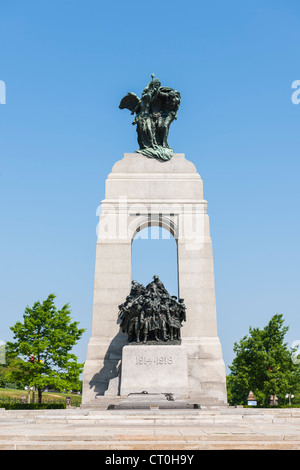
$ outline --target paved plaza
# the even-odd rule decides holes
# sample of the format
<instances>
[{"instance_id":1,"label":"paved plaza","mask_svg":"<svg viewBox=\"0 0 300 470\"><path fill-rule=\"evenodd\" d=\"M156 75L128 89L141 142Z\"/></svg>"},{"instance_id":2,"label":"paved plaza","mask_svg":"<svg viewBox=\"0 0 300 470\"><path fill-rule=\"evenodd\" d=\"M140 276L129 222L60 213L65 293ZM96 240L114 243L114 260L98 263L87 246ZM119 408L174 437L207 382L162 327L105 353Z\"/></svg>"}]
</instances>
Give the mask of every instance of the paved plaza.
<instances>
[{"instance_id":1,"label":"paved plaza","mask_svg":"<svg viewBox=\"0 0 300 470\"><path fill-rule=\"evenodd\" d=\"M225 407L221 409L159 410L108 410L100 407L87 409L75 408L64 410L48 410L20 411L0 410L0 450L236 450L242 449L275 450L300 450L300 409L250 409Z\"/></svg>"}]
</instances>

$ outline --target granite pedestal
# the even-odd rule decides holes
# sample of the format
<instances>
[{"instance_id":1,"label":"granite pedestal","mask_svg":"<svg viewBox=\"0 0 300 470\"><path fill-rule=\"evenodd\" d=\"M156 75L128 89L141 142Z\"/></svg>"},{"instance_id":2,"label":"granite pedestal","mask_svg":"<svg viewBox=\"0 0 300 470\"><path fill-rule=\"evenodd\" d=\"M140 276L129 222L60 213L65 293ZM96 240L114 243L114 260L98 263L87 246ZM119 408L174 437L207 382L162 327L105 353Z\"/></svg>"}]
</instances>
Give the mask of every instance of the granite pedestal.
<instances>
[{"instance_id":1,"label":"granite pedestal","mask_svg":"<svg viewBox=\"0 0 300 470\"><path fill-rule=\"evenodd\" d=\"M152 393L160 393L177 394L185 397L188 393L188 382L187 355L185 349L180 345L176 346L168 345L129 345L123 347L122 358L121 385L120 395L126 395L143 392Z\"/></svg>"}]
</instances>

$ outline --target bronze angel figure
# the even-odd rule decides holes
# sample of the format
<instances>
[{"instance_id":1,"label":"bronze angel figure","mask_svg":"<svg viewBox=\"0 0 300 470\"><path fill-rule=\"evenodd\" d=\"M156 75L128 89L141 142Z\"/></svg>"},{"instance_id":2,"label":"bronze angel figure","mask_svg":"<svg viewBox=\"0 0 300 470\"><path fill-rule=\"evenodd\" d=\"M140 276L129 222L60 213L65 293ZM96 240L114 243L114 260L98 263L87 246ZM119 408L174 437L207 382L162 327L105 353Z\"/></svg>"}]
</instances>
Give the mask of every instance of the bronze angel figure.
<instances>
[{"instance_id":1,"label":"bronze angel figure","mask_svg":"<svg viewBox=\"0 0 300 470\"><path fill-rule=\"evenodd\" d=\"M121 101L119 107L121 109L128 108L135 117L132 124L136 126L138 143L140 148L136 151L148 157L157 159L162 161L166 161L170 159L174 153L172 148L168 145L168 136L171 122L177 118L177 114L181 99L180 93L172 88L166 87L162 87L160 81L152 74L152 79L148 85L144 89L140 98L133 92L128 93Z\"/></svg>"}]
</instances>

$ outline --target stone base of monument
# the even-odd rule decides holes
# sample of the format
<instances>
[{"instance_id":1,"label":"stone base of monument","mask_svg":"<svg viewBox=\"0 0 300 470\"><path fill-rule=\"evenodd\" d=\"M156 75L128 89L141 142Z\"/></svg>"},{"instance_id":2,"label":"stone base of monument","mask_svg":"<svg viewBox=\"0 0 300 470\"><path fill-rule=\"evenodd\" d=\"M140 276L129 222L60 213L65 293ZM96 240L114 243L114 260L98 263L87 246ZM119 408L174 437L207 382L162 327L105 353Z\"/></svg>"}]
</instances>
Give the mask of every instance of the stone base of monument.
<instances>
[{"instance_id":1,"label":"stone base of monument","mask_svg":"<svg viewBox=\"0 0 300 470\"><path fill-rule=\"evenodd\" d=\"M119 395L124 396L132 394L153 394L171 394L183 397L188 394L188 381L187 354L184 346L159 343L157 345L141 344L124 346L122 353L121 386Z\"/></svg>"},{"instance_id":2,"label":"stone base of monument","mask_svg":"<svg viewBox=\"0 0 300 470\"><path fill-rule=\"evenodd\" d=\"M199 404L190 403L180 397L176 396L171 393L149 393L145 391L140 393L133 393L129 394L127 398L123 400L117 405L109 405L108 409L124 410L129 409L148 409L152 410L159 409L193 409L200 408Z\"/></svg>"}]
</instances>

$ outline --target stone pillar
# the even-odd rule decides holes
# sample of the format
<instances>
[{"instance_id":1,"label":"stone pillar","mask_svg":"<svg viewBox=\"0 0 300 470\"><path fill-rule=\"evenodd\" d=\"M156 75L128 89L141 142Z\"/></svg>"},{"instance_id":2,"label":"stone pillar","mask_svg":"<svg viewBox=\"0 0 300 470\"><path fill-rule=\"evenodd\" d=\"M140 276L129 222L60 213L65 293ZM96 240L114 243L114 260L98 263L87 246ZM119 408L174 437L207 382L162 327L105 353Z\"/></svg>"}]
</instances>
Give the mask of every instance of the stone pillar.
<instances>
[{"instance_id":1,"label":"stone pillar","mask_svg":"<svg viewBox=\"0 0 300 470\"><path fill-rule=\"evenodd\" d=\"M189 237L189 230L183 230L178 239L178 262L179 296L184 298L187 309L187 321L182 330L182 342L188 353L190 396L197 398L204 404L222 404L227 401L226 394L226 376L221 347L217 331L214 273L212 246L209 227L209 219L206 211L207 205L204 201L203 206L199 205L198 220L198 228Z\"/></svg>"},{"instance_id":2,"label":"stone pillar","mask_svg":"<svg viewBox=\"0 0 300 470\"><path fill-rule=\"evenodd\" d=\"M109 387L112 394L118 394L122 349L127 342L127 336L121 332L117 323L118 315L118 306L123 303L130 290L131 284L131 240L119 241L101 238L101 233L97 242L96 254L93 307L92 335L88 345L87 358L84 369L83 394L83 404L108 392ZM100 218L100 224L104 222L102 214Z\"/></svg>"},{"instance_id":3,"label":"stone pillar","mask_svg":"<svg viewBox=\"0 0 300 470\"><path fill-rule=\"evenodd\" d=\"M107 179L105 199L101 204L101 213L99 221L99 237L97 242L94 293L92 335L89 343L84 372L83 403L87 403L97 396L107 394L118 395L120 391L120 370L123 346L127 343L127 338L117 325L118 305L124 302L130 291L131 277L131 243L136 233L146 226L157 225L167 228L177 241L178 253L178 272L179 296L184 299L187 309L187 319L182 329L182 346L187 350L188 366L188 395L200 400L200 404L223 404L227 402L226 395L225 370L220 343L217 332L212 246L209 228L209 220L206 211L207 203L203 198L203 188L202 181L193 163L185 159L184 154L175 154L168 162L161 162L136 153L124 155L124 158L116 163Z\"/></svg>"}]
</instances>

